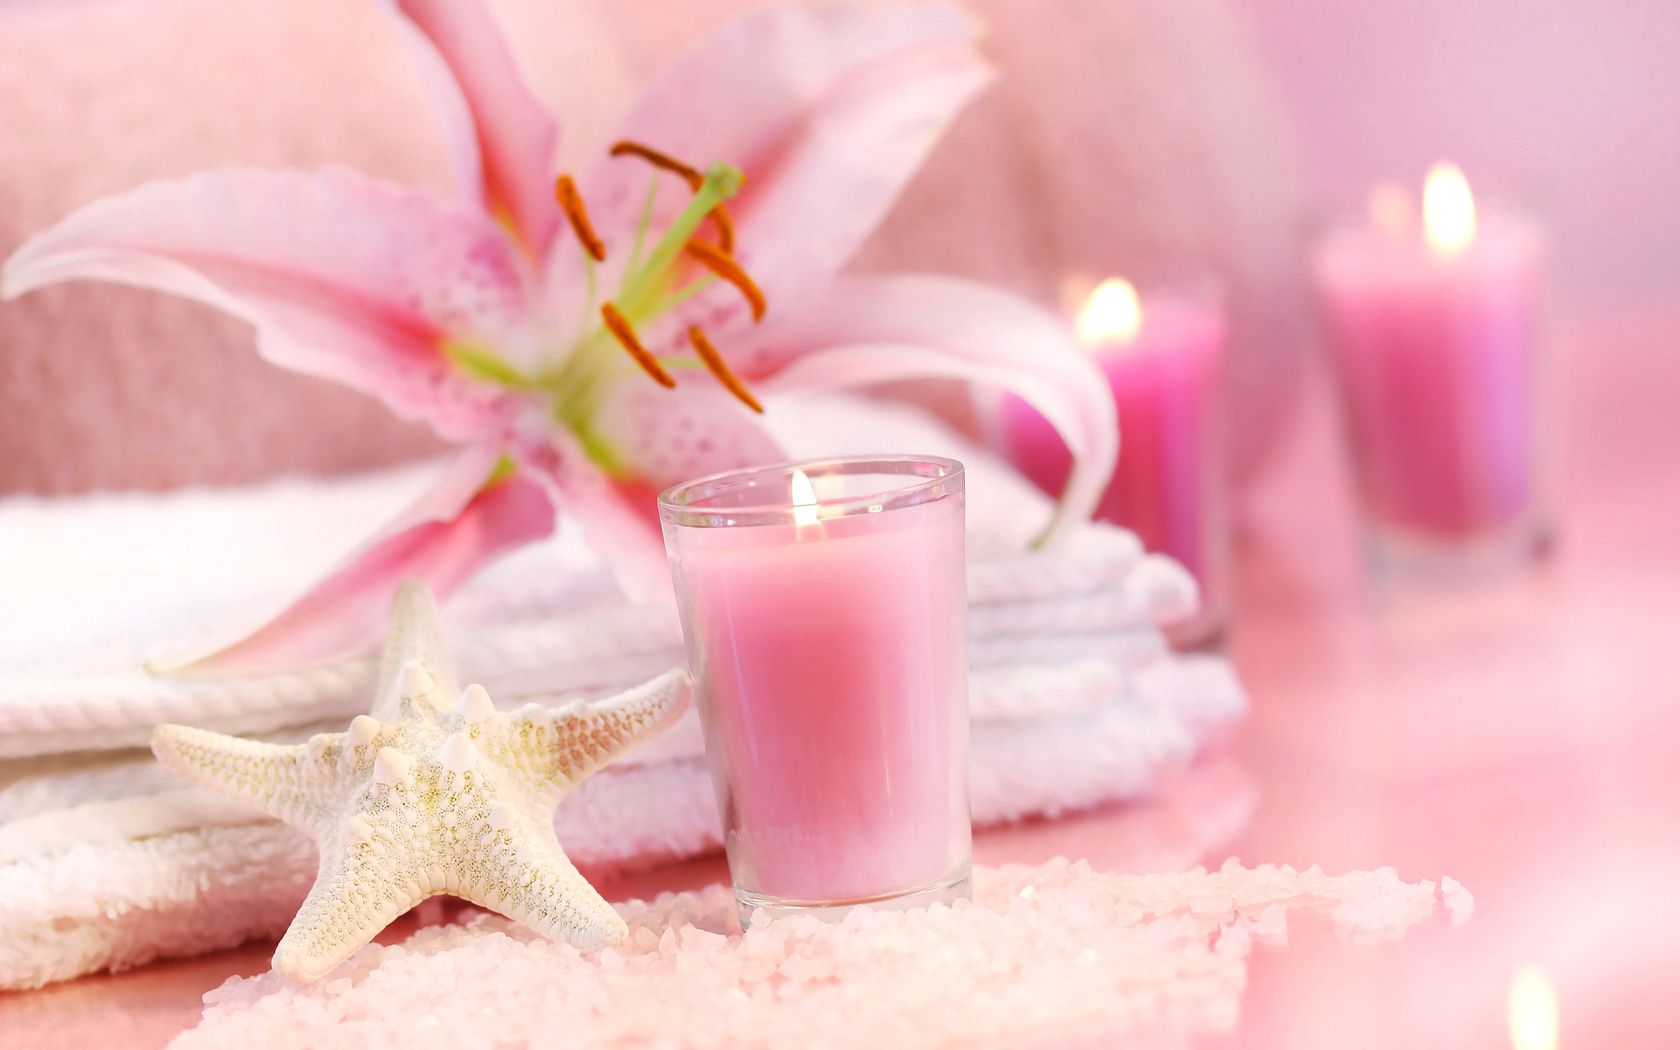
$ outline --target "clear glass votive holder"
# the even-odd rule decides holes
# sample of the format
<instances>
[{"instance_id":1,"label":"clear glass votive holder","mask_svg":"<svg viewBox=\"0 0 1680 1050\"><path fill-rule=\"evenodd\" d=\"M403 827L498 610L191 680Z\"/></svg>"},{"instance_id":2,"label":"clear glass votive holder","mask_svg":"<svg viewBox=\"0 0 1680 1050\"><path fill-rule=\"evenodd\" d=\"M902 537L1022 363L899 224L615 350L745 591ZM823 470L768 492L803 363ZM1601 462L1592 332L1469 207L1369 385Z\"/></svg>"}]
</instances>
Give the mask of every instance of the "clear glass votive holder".
<instances>
[{"instance_id":1,"label":"clear glass votive holder","mask_svg":"<svg viewBox=\"0 0 1680 1050\"><path fill-rule=\"evenodd\" d=\"M1325 225L1312 249L1311 274L1342 401L1344 428L1364 517L1368 559L1379 572L1446 581L1479 578L1508 571L1537 559L1551 541L1545 425L1548 400L1542 320L1545 237L1536 223L1514 211L1490 209L1478 216L1473 238L1449 252L1430 246L1416 230L1386 230L1371 221L1347 219Z\"/></svg>"},{"instance_id":2,"label":"clear glass votive holder","mask_svg":"<svg viewBox=\"0 0 1680 1050\"><path fill-rule=\"evenodd\" d=\"M959 462L931 457L893 456L812 461L718 474L676 486L660 495L660 513L735 892L744 925L757 914L823 913L864 903L908 907L970 896L971 841L967 775L968 737L963 471Z\"/></svg>"}]
</instances>

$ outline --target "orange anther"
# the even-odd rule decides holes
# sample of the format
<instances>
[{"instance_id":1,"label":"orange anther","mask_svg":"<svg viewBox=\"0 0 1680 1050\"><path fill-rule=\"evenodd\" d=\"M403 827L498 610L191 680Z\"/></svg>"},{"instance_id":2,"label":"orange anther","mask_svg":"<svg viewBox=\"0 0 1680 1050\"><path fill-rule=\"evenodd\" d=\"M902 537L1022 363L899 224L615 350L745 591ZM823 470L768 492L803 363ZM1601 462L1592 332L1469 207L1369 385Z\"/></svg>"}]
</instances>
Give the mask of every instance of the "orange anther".
<instances>
[{"instance_id":1,"label":"orange anther","mask_svg":"<svg viewBox=\"0 0 1680 1050\"><path fill-rule=\"evenodd\" d=\"M567 174L560 174L556 182L556 198L579 240L590 256L598 262L605 260L605 246L591 225L582 197L572 177Z\"/></svg>"},{"instance_id":2,"label":"orange anther","mask_svg":"<svg viewBox=\"0 0 1680 1050\"><path fill-rule=\"evenodd\" d=\"M697 356L728 391L755 412L763 414L764 408L729 367L698 326L691 326L688 330L688 336Z\"/></svg>"},{"instance_id":3,"label":"orange anther","mask_svg":"<svg viewBox=\"0 0 1680 1050\"><path fill-rule=\"evenodd\" d=\"M731 215L724 203L720 202L709 214L717 229L719 242L718 247L725 253L733 254L734 238L734 228Z\"/></svg>"},{"instance_id":4,"label":"orange anther","mask_svg":"<svg viewBox=\"0 0 1680 1050\"><path fill-rule=\"evenodd\" d=\"M654 355L641 344L632 326L611 301L602 304L601 313L606 327L638 365L663 387L674 388L677 382L662 366Z\"/></svg>"},{"instance_id":5,"label":"orange anther","mask_svg":"<svg viewBox=\"0 0 1680 1050\"><path fill-rule=\"evenodd\" d=\"M702 176L699 170L662 152L636 142L622 140L611 146L610 155L615 157L629 155L638 157L658 168L678 174L687 182L691 190L698 190L702 181Z\"/></svg>"},{"instance_id":6,"label":"orange anther","mask_svg":"<svg viewBox=\"0 0 1680 1050\"><path fill-rule=\"evenodd\" d=\"M708 242L692 240L686 246L688 253L709 270L738 289L748 302L755 322L762 319L768 306L762 291L733 256Z\"/></svg>"}]
</instances>

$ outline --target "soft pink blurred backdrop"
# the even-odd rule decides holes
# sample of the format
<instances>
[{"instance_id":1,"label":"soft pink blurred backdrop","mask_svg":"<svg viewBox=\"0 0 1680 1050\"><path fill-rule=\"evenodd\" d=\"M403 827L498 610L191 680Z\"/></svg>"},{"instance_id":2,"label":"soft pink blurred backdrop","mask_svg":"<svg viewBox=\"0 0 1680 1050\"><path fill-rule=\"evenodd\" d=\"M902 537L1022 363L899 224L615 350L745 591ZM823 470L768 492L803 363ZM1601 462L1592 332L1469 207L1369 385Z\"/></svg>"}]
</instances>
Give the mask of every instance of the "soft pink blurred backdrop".
<instances>
[{"instance_id":1,"label":"soft pink blurred backdrop","mask_svg":"<svg viewBox=\"0 0 1680 1050\"><path fill-rule=\"evenodd\" d=\"M1369 184L1385 176L1420 183L1425 166L1444 157L1459 161L1475 185L1534 206L1546 216L1555 236L1554 268L1562 306L1643 304L1680 290L1680 74L1680 5L1668 0L1412 0L1397 4L1341 0L1254 0L1243 6L1260 39L1262 52L1283 93L1309 178L1310 196L1356 206Z\"/></svg>"}]
</instances>

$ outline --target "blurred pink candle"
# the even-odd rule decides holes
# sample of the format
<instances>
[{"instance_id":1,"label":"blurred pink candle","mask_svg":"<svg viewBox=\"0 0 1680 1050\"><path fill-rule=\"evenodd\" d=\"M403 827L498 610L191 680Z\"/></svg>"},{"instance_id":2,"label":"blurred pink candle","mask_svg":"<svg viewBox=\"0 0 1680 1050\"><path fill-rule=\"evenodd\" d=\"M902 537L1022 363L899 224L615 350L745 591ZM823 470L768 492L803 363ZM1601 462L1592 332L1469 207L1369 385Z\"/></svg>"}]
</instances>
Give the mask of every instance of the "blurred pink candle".
<instances>
[{"instance_id":1,"label":"blurred pink candle","mask_svg":"<svg viewBox=\"0 0 1680 1050\"><path fill-rule=\"evenodd\" d=\"M1146 549L1172 556L1195 576L1202 593L1198 615L1175 628L1174 636L1184 642L1202 642L1222 628L1226 614L1229 535L1225 513L1221 402L1221 374L1225 328L1218 309L1208 298L1162 290L1141 296L1125 281L1112 279L1097 286L1078 316L1075 335L1092 351L1106 377L1116 405L1121 437L1120 459L1096 515L1136 532ZM1068 451L1046 420L1022 400L1010 397L1002 405L998 428L1005 451L1022 472L1048 493L1059 493L1071 468Z\"/></svg>"},{"instance_id":2,"label":"blurred pink candle","mask_svg":"<svg viewBox=\"0 0 1680 1050\"><path fill-rule=\"evenodd\" d=\"M837 472L815 463L796 473L777 468L698 482L674 489L664 500L666 532L690 662L696 677L729 860L739 899L747 906L816 907L923 891L948 899L953 889L966 893L969 857L964 528L960 466L949 461L914 461L923 474L897 475L855 460Z\"/></svg>"},{"instance_id":3,"label":"blurred pink candle","mask_svg":"<svg viewBox=\"0 0 1680 1050\"><path fill-rule=\"evenodd\" d=\"M1426 181L1421 231L1404 190L1385 187L1372 196L1370 223L1334 229L1315 247L1313 275L1339 376L1358 481L1379 554L1441 553L1484 546L1532 548L1542 522L1537 416L1539 363L1537 325L1544 243L1536 227L1512 215L1478 215L1468 185L1455 167L1438 165Z\"/></svg>"}]
</instances>

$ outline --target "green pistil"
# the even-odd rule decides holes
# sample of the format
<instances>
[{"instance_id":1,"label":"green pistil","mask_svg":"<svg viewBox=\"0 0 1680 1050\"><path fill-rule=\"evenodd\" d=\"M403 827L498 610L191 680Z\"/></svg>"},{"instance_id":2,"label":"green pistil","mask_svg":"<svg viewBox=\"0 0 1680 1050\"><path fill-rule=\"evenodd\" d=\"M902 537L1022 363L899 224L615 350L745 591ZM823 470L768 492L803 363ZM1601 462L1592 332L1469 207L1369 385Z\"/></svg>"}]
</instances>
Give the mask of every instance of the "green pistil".
<instances>
[{"instance_id":1,"label":"green pistil","mask_svg":"<svg viewBox=\"0 0 1680 1050\"><path fill-rule=\"evenodd\" d=\"M718 163L709 168L699 188L684 209L665 232L640 271L628 278L619 298L619 307L633 323L649 310L660 291L660 282L676 261L694 233L716 207L738 193L744 181L744 175L734 166Z\"/></svg>"}]
</instances>

